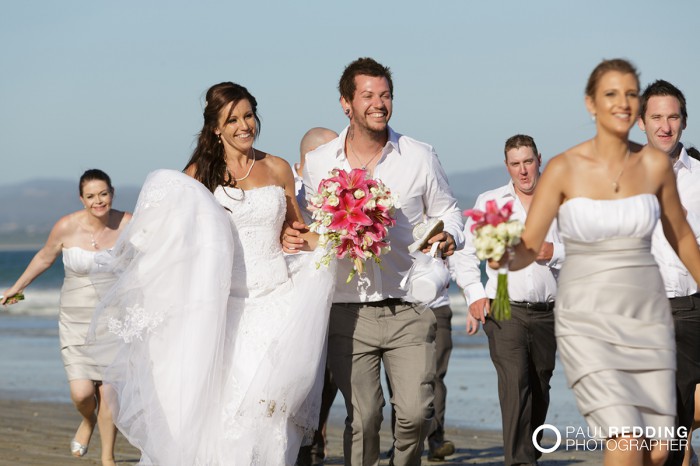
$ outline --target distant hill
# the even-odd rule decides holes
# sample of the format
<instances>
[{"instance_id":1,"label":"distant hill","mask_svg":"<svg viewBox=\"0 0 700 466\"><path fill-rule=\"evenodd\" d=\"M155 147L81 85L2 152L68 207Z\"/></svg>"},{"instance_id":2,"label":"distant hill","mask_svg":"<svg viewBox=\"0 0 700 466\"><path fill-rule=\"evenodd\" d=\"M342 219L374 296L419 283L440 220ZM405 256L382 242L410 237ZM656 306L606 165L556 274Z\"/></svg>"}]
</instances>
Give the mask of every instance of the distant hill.
<instances>
[{"instance_id":1,"label":"distant hill","mask_svg":"<svg viewBox=\"0 0 700 466\"><path fill-rule=\"evenodd\" d=\"M7 247L35 246L43 244L51 228L58 219L68 213L81 209L82 205L78 198L77 182L54 179L36 179L20 183L0 185L0 246ZM450 184L462 210L472 207L479 193L504 184L507 180L507 173L502 165L477 171L448 174ZM117 185L114 207L120 210L134 211L140 187L131 185L121 186Z\"/></svg>"},{"instance_id":2,"label":"distant hill","mask_svg":"<svg viewBox=\"0 0 700 466\"><path fill-rule=\"evenodd\" d=\"M509 179L508 174L503 164L498 166L470 172L452 173L448 173L448 177L450 185L461 209L465 210L473 207L478 195L485 191L493 189L503 185L507 183Z\"/></svg>"}]
</instances>

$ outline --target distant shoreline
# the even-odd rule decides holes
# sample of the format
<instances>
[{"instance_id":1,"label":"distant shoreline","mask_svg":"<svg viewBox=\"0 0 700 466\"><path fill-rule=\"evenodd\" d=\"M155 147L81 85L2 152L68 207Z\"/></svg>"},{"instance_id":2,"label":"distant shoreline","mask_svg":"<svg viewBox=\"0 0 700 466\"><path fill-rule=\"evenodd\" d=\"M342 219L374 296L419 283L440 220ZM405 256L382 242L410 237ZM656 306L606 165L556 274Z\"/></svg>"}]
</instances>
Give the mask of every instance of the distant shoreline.
<instances>
[{"instance_id":1,"label":"distant shoreline","mask_svg":"<svg viewBox=\"0 0 700 466\"><path fill-rule=\"evenodd\" d=\"M43 244L23 244L11 243L1 244L0 242L0 252L28 251L37 251L43 247Z\"/></svg>"}]
</instances>

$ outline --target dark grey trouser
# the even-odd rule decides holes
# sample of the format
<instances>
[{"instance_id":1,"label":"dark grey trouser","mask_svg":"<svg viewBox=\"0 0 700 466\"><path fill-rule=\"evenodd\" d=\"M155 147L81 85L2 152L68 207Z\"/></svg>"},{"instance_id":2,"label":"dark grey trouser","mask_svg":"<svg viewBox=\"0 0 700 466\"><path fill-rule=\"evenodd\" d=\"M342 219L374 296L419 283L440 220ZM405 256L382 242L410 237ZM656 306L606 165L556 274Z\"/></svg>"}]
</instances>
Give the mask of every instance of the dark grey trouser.
<instances>
[{"instance_id":1,"label":"dark grey trouser","mask_svg":"<svg viewBox=\"0 0 700 466\"><path fill-rule=\"evenodd\" d=\"M328 360L335 381L345 400L347 415L344 436L344 456L346 465L359 466L378 466L380 453L379 434L382 419L382 409L385 404L380 380L382 362L394 391L391 401L396 412L394 466L420 466L424 441L433 418L433 398L435 371L435 348L436 318L425 305L405 303L393 299L375 303L349 303L333 304L330 316Z\"/></svg>"},{"instance_id":2,"label":"dark grey trouser","mask_svg":"<svg viewBox=\"0 0 700 466\"><path fill-rule=\"evenodd\" d=\"M671 307L675 330L677 366L676 373L677 403L677 426L683 426L689 431L694 420L695 402L694 396L696 384L700 383L700 299L698 295L670 299ZM675 448L670 450L665 466L679 466L683 463L684 450Z\"/></svg>"},{"instance_id":3,"label":"dark grey trouser","mask_svg":"<svg viewBox=\"0 0 700 466\"><path fill-rule=\"evenodd\" d=\"M555 366L556 342L554 332L554 319L552 311L538 311L518 306L512 304L512 316L511 320L495 321L489 317L483 327L489 341L490 355L497 372L499 397L502 417L505 465L535 465L541 453L534 448L532 440L533 430L545 422L549 401L549 382Z\"/></svg>"},{"instance_id":4,"label":"dark grey trouser","mask_svg":"<svg viewBox=\"0 0 700 466\"><path fill-rule=\"evenodd\" d=\"M428 440L433 443L440 444L444 441L444 435L447 389L444 380L447 372L449 360L453 348L451 320L452 316L452 311L449 305L432 308L437 321L437 331L435 340L436 356L436 370L434 403L435 411L435 417L428 434Z\"/></svg>"}]
</instances>

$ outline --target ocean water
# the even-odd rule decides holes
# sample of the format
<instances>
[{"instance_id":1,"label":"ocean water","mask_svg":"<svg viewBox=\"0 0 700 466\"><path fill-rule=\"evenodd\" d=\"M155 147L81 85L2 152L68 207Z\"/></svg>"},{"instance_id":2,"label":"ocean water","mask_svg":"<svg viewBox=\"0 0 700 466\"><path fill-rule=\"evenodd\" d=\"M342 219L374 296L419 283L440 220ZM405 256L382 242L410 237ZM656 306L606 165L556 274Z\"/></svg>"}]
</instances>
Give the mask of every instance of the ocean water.
<instances>
[{"instance_id":1,"label":"ocean water","mask_svg":"<svg viewBox=\"0 0 700 466\"><path fill-rule=\"evenodd\" d=\"M59 352L57 323L58 305L63 276L62 260L60 256L53 265L25 290L25 301L0 309L0 397L14 399L18 397L32 400L70 402L68 386ZM467 306L454 283L450 288L454 347L446 380L448 391L446 422L449 427L464 427L501 430L501 419L498 398L496 372L490 360L486 335L481 331L472 337L465 334ZM586 426L577 410L572 393L567 386L559 362L551 382L551 403L547 421L562 428L566 426ZM37 250L0 252L0 290L5 290L19 277ZM342 396L337 396L331 415L341 421L346 416ZM390 419L388 394L385 389L386 405L384 415L385 419Z\"/></svg>"},{"instance_id":2,"label":"ocean water","mask_svg":"<svg viewBox=\"0 0 700 466\"><path fill-rule=\"evenodd\" d=\"M0 312L8 312L12 314L17 314L37 316L47 316L56 315L58 311L58 301L64 275L62 259L60 255L52 266L36 279L30 286L25 289L25 300L1 310ZM0 293L10 287L24 271L38 250L0 251Z\"/></svg>"}]
</instances>

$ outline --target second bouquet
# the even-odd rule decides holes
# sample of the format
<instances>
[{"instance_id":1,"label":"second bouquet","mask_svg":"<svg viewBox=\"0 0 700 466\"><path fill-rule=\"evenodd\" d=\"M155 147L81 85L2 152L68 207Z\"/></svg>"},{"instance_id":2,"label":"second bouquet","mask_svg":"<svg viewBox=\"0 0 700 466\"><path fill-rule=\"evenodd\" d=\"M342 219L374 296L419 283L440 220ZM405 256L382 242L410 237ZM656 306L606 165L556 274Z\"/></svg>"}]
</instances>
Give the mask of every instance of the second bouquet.
<instances>
[{"instance_id":1,"label":"second bouquet","mask_svg":"<svg viewBox=\"0 0 700 466\"><path fill-rule=\"evenodd\" d=\"M474 209L467 210L463 213L474 222L469 230L475 235L473 243L476 249L476 256L481 260L490 260L499 261L508 250L519 243L524 227L523 223L518 220L511 220L513 201L507 202L503 207L499 208L495 200L488 200L485 205L485 211ZM511 310L507 280L508 264L499 269L496 295L491 307L492 315L495 320L508 320L511 316Z\"/></svg>"}]
</instances>

